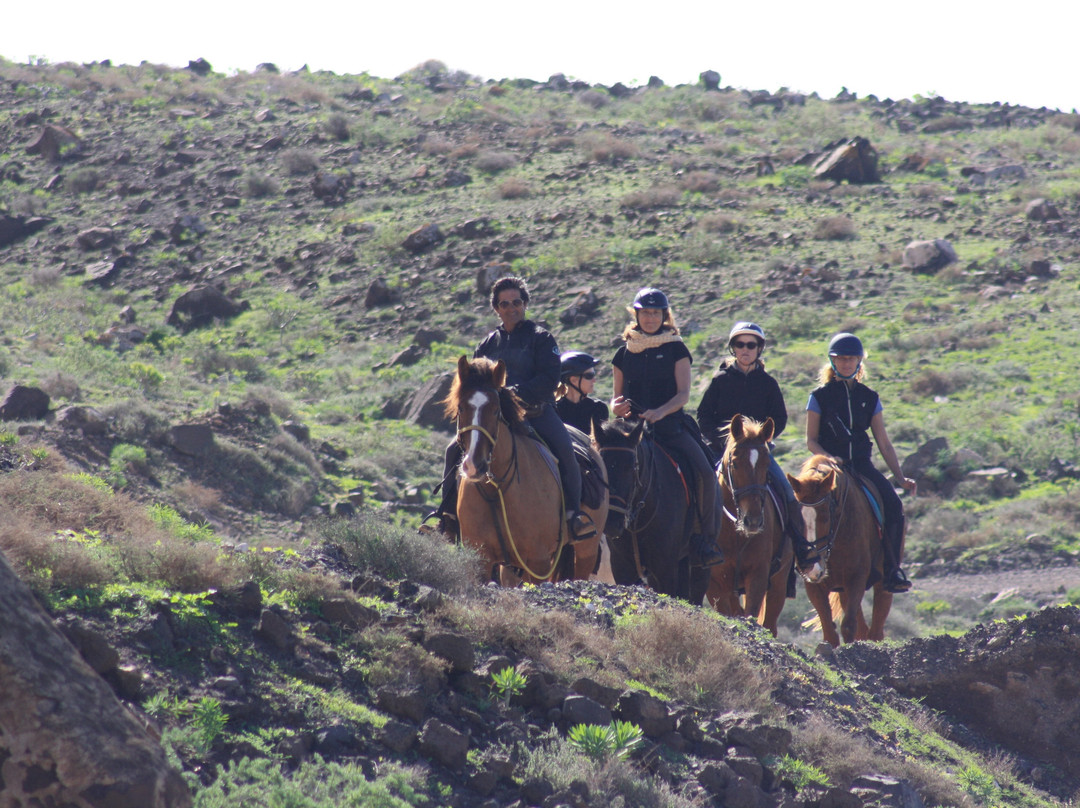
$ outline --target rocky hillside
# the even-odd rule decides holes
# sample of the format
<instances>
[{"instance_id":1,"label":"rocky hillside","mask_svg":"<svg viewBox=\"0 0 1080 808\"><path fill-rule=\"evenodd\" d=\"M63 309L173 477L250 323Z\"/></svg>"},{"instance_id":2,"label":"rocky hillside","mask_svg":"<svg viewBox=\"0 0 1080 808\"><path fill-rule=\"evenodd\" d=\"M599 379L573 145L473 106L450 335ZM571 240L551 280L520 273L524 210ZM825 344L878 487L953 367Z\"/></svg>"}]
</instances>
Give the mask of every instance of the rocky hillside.
<instances>
[{"instance_id":1,"label":"rocky hillside","mask_svg":"<svg viewBox=\"0 0 1080 808\"><path fill-rule=\"evenodd\" d=\"M273 70L223 77L208 66L0 65L0 373L7 393L0 407L0 548L54 621L164 746L201 805L249 803L291 790L327 805L348 792L396 805L792 805L1047 805L1069 801L1077 786L1069 738L1075 608L1064 606L1005 623L988 622L1076 599L1077 514L1068 492L1080 465L1077 312L1078 118L1053 111L921 99L823 98L726 88L707 74L699 86L593 87L564 80L480 82L430 62L395 80ZM787 396L792 421L777 450L789 470L803 460L801 411L831 332L856 329L869 346L872 382L884 395L890 432L922 494L910 503L909 555L916 576L1056 567L1062 584L1035 601L1009 592L957 601L939 588L903 598L888 630L908 643L816 656L802 598L786 609L782 640L657 600L644 591L578 583L508 594L477 587L468 557L411 536L437 475L447 435L433 409L443 373L493 326L485 290L503 272L525 275L534 290L533 312L568 347L609 355L635 289L648 282L668 291L695 357L695 384L704 387L734 319L759 320L773 339L767 357ZM568 729L618 720L640 727L645 739L622 761L601 737L587 753ZM55 796L66 777L57 758L20 786ZM5 651L18 665L20 644L5 639Z\"/></svg>"}]
</instances>

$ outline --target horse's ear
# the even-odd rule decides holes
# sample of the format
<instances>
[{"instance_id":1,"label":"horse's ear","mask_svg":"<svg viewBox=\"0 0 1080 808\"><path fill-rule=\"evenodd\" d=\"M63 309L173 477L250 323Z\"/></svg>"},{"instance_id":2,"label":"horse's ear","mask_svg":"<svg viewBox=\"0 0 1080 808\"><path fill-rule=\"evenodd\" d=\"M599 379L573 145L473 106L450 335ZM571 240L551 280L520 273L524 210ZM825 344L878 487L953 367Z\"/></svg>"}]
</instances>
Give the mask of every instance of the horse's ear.
<instances>
[{"instance_id":1,"label":"horse's ear","mask_svg":"<svg viewBox=\"0 0 1080 808\"><path fill-rule=\"evenodd\" d=\"M768 416L764 423L760 435L761 440L767 443L773 439L775 430L775 424L772 418Z\"/></svg>"},{"instance_id":2,"label":"horse's ear","mask_svg":"<svg viewBox=\"0 0 1080 808\"><path fill-rule=\"evenodd\" d=\"M836 477L837 472L835 468L832 468L823 480L823 483L826 489L830 491L835 487Z\"/></svg>"},{"instance_id":3,"label":"horse's ear","mask_svg":"<svg viewBox=\"0 0 1080 808\"><path fill-rule=\"evenodd\" d=\"M458 361L457 370L459 379L463 381L467 378L469 370L469 359L467 355L463 354Z\"/></svg>"},{"instance_id":4,"label":"horse's ear","mask_svg":"<svg viewBox=\"0 0 1080 808\"><path fill-rule=\"evenodd\" d=\"M743 416L740 414L735 414L732 418L729 424L729 432L735 441L741 441L744 437L744 431Z\"/></svg>"},{"instance_id":5,"label":"horse's ear","mask_svg":"<svg viewBox=\"0 0 1080 808\"><path fill-rule=\"evenodd\" d=\"M634 428L630 433L629 437L634 444L639 443L641 440L646 422L643 420L639 420Z\"/></svg>"},{"instance_id":6,"label":"horse's ear","mask_svg":"<svg viewBox=\"0 0 1080 808\"><path fill-rule=\"evenodd\" d=\"M504 387L506 378L506 363L501 359L497 361L493 374L493 381L496 388L500 388Z\"/></svg>"},{"instance_id":7,"label":"horse's ear","mask_svg":"<svg viewBox=\"0 0 1080 808\"><path fill-rule=\"evenodd\" d=\"M786 478L790 483L797 500L799 498L803 487L803 481L798 477L794 476L790 473L786 473Z\"/></svg>"}]
</instances>

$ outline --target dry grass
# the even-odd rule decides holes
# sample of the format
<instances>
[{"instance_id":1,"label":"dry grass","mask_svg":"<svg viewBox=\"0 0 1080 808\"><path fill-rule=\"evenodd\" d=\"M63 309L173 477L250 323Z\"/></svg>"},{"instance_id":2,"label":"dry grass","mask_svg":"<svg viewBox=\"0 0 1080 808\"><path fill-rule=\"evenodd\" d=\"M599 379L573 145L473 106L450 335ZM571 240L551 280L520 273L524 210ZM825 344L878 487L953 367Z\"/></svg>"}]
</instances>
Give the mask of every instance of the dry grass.
<instances>
[{"instance_id":1,"label":"dry grass","mask_svg":"<svg viewBox=\"0 0 1080 808\"><path fill-rule=\"evenodd\" d=\"M501 151L484 151L477 154L474 160L474 166L480 171L491 174L499 173L516 166L518 161L516 156L509 152Z\"/></svg>"},{"instance_id":2,"label":"dry grass","mask_svg":"<svg viewBox=\"0 0 1080 808\"><path fill-rule=\"evenodd\" d=\"M679 184L683 190L695 193L712 193L718 190L720 186L720 177L711 171L692 171L681 179Z\"/></svg>"},{"instance_id":3,"label":"dry grass","mask_svg":"<svg viewBox=\"0 0 1080 808\"><path fill-rule=\"evenodd\" d=\"M854 222L847 216L835 216L816 221L812 233L813 238L819 240L828 240L837 241L853 239L857 237L857 231Z\"/></svg>"},{"instance_id":4,"label":"dry grass","mask_svg":"<svg viewBox=\"0 0 1080 808\"><path fill-rule=\"evenodd\" d=\"M759 711L767 715L775 712L776 706L770 697L776 683L771 673L755 664L729 640L729 631L711 614L681 609L655 609L642 618L628 621L617 629L616 638L621 658L630 668L631 675L671 697L690 704L736 710Z\"/></svg>"},{"instance_id":5,"label":"dry grass","mask_svg":"<svg viewBox=\"0 0 1080 808\"><path fill-rule=\"evenodd\" d=\"M54 471L0 475L0 500L5 503L6 518L0 529L0 548L19 573L33 587L41 591L78 589L90 585L126 581L162 582L180 591L198 591L235 583L238 571L218 559L219 546L208 542L195 543L178 540L151 520L142 505L122 494L114 494L105 487L91 485L81 479Z\"/></svg>"},{"instance_id":6,"label":"dry grass","mask_svg":"<svg viewBox=\"0 0 1080 808\"><path fill-rule=\"evenodd\" d=\"M577 143L579 148L589 160L596 162L616 163L638 156L639 152L638 147L634 143L622 140L609 133L591 133L580 138Z\"/></svg>"},{"instance_id":7,"label":"dry grass","mask_svg":"<svg viewBox=\"0 0 1080 808\"><path fill-rule=\"evenodd\" d=\"M712 213L702 216L697 225L698 228L708 233L719 233L721 234L734 232L739 226L738 221L734 218L728 215L719 213Z\"/></svg>"},{"instance_id":8,"label":"dry grass","mask_svg":"<svg viewBox=\"0 0 1080 808\"><path fill-rule=\"evenodd\" d=\"M622 197L619 204L623 208L637 210L646 210L676 206L682 198L682 193L677 187L669 185L661 185L640 191L632 192Z\"/></svg>"},{"instance_id":9,"label":"dry grass","mask_svg":"<svg viewBox=\"0 0 1080 808\"><path fill-rule=\"evenodd\" d=\"M500 183L496 191L498 198L506 200L521 199L525 199L532 196L532 186L527 182L519 178L510 178Z\"/></svg>"},{"instance_id":10,"label":"dry grass","mask_svg":"<svg viewBox=\"0 0 1080 808\"><path fill-rule=\"evenodd\" d=\"M301 175L311 173L317 170L320 166L320 160L314 152L304 149L293 148L282 151L280 157L281 164L290 175Z\"/></svg>"},{"instance_id":11,"label":"dry grass","mask_svg":"<svg viewBox=\"0 0 1080 808\"><path fill-rule=\"evenodd\" d=\"M215 516L221 516L227 511L221 500L221 494L218 490L204 486L190 480L185 480L172 487L172 494L187 508L204 515Z\"/></svg>"},{"instance_id":12,"label":"dry grass","mask_svg":"<svg viewBox=\"0 0 1080 808\"><path fill-rule=\"evenodd\" d=\"M811 763L827 774L834 785L847 788L854 778L869 772L875 772L909 780L924 798L928 805L949 805L967 808L974 804L969 796L963 793L943 774L917 760L893 758L875 751L867 741L827 721L815 714L806 723L793 727L794 739L793 749L801 760Z\"/></svg>"}]
</instances>

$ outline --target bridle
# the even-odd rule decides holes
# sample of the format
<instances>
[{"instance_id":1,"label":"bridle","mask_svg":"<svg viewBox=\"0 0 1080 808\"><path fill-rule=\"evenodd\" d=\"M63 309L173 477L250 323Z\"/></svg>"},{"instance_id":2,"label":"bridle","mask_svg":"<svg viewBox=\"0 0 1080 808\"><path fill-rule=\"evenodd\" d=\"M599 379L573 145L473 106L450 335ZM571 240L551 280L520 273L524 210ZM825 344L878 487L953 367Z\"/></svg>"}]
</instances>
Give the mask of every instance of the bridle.
<instances>
[{"instance_id":1,"label":"bridle","mask_svg":"<svg viewBox=\"0 0 1080 808\"><path fill-rule=\"evenodd\" d=\"M755 483L741 487L735 487L733 473L734 462L726 462L726 456L721 462L726 485L731 494L735 510L734 514L724 505L723 509L725 516L738 526L744 524L742 514L739 503L741 498L751 494L756 495L763 511L767 506L767 497L768 487L767 483Z\"/></svg>"},{"instance_id":2,"label":"bridle","mask_svg":"<svg viewBox=\"0 0 1080 808\"><path fill-rule=\"evenodd\" d=\"M818 507L828 502L829 516L829 532L823 537L816 537L813 546L821 556L822 565L827 574L828 562L835 539L839 530L850 487L849 481L845 479L843 483L832 488L823 497L813 502L800 502L803 506L813 508L816 516ZM833 494L839 489L837 497Z\"/></svg>"}]
</instances>

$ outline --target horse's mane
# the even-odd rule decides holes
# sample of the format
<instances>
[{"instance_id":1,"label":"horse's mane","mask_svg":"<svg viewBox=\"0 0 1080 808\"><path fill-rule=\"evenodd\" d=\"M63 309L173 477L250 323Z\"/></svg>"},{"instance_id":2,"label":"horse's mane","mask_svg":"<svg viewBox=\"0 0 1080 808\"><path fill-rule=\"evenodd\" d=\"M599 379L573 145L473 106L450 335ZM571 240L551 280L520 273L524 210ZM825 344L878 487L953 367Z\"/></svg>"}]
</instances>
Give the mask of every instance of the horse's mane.
<instances>
[{"instance_id":1,"label":"horse's mane","mask_svg":"<svg viewBox=\"0 0 1080 808\"><path fill-rule=\"evenodd\" d=\"M452 421L456 421L461 403L471 392L482 389L494 389L498 395L502 415L512 427L520 427L524 424L525 412L524 406L514 392L504 386L498 388L495 383L495 372L497 363L481 356L468 362L468 374L463 380L460 374L455 374L449 394L442 402L446 416Z\"/></svg>"},{"instance_id":2,"label":"horse's mane","mask_svg":"<svg viewBox=\"0 0 1080 808\"><path fill-rule=\"evenodd\" d=\"M601 422L600 429L596 436L598 443L605 444L604 438L628 439L633 431L637 427L637 422L622 418L618 418Z\"/></svg>"},{"instance_id":3,"label":"horse's mane","mask_svg":"<svg viewBox=\"0 0 1080 808\"><path fill-rule=\"evenodd\" d=\"M813 479L822 480L833 470L841 473L842 470L835 462L824 455L816 454L804 462L800 470L799 477L801 479L809 480Z\"/></svg>"},{"instance_id":4,"label":"horse's mane","mask_svg":"<svg viewBox=\"0 0 1080 808\"><path fill-rule=\"evenodd\" d=\"M744 435L743 441L736 441L735 437L731 434L729 429L726 441L723 459L725 464L731 462L737 443L752 440L760 440L760 436L765 424L743 415L742 420Z\"/></svg>"}]
</instances>

